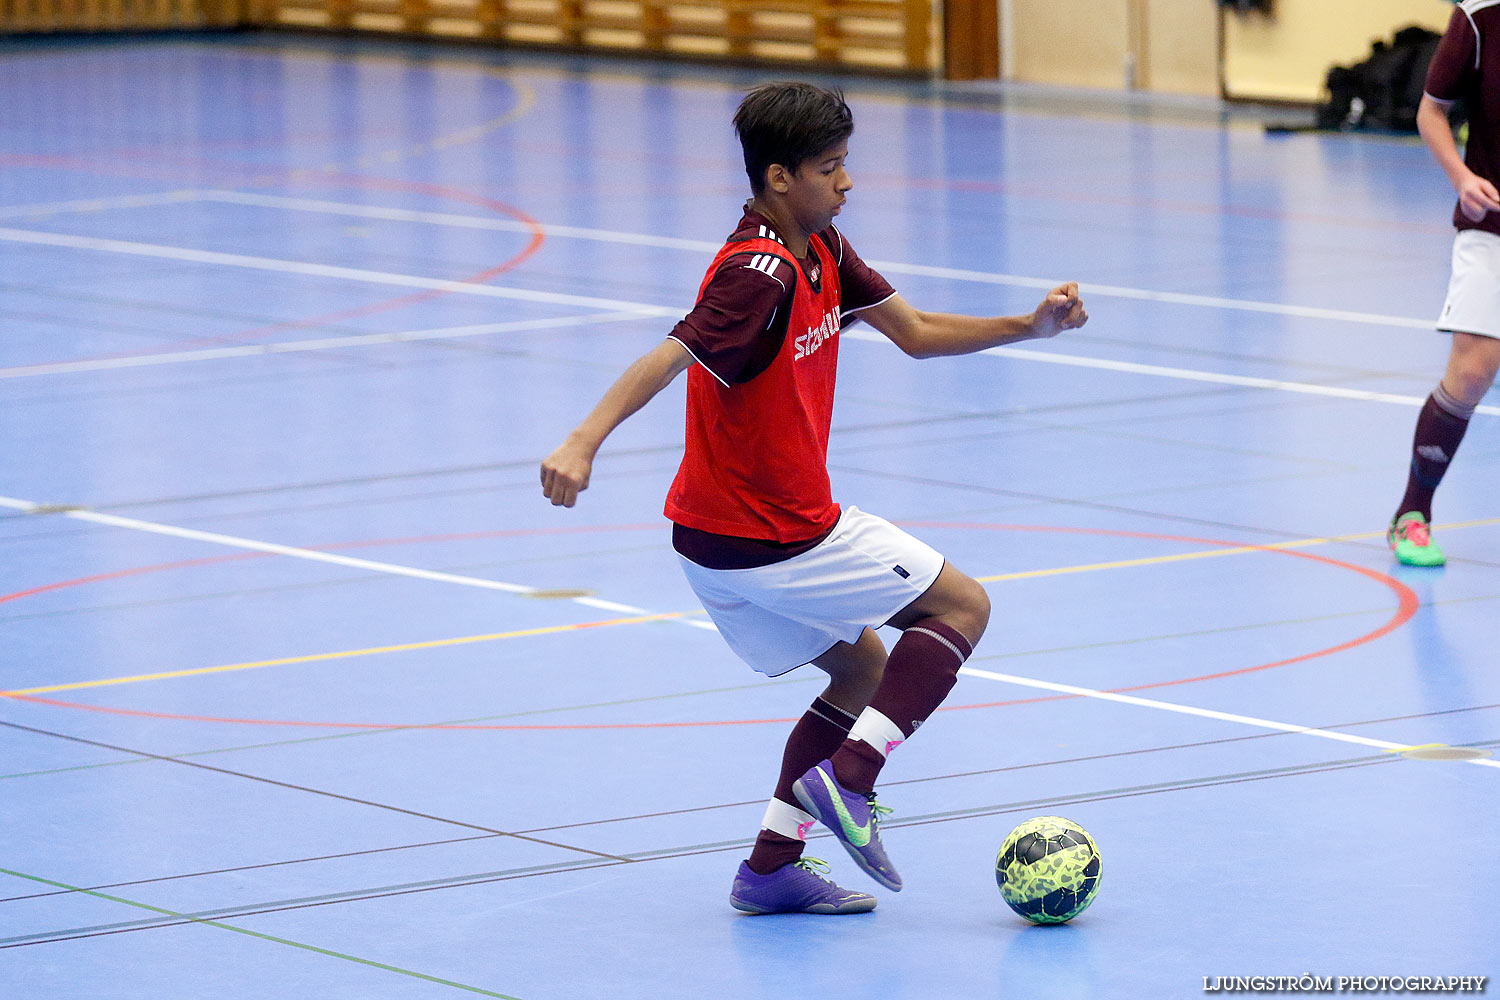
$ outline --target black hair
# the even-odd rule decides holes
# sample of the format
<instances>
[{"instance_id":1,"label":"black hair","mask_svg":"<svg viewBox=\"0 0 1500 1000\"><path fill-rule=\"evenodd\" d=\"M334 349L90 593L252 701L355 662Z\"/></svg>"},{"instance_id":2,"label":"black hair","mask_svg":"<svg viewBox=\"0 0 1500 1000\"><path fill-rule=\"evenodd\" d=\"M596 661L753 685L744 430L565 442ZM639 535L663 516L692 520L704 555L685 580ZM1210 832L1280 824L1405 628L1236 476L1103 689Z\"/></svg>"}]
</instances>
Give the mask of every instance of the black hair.
<instances>
[{"instance_id":1,"label":"black hair","mask_svg":"<svg viewBox=\"0 0 1500 1000\"><path fill-rule=\"evenodd\" d=\"M795 172L801 163L848 139L853 132L853 117L841 91L827 89L803 82L777 82L754 87L738 106L733 122L742 146L746 170L754 195L763 193L767 167L778 163Z\"/></svg>"}]
</instances>

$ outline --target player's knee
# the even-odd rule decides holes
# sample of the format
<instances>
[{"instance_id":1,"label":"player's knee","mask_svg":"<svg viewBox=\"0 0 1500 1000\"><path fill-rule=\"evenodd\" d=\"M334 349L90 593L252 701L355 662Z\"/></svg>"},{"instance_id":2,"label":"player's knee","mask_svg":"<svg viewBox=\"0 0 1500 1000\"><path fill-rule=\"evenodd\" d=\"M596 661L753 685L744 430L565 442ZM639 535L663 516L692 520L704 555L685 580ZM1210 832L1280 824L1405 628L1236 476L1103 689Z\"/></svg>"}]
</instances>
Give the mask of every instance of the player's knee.
<instances>
[{"instance_id":1,"label":"player's knee","mask_svg":"<svg viewBox=\"0 0 1500 1000\"><path fill-rule=\"evenodd\" d=\"M976 624L977 632L973 638L976 643L987 627L989 621L992 608L991 602L988 594L983 587L975 583L977 593L974 611L976 616Z\"/></svg>"},{"instance_id":2,"label":"player's knee","mask_svg":"<svg viewBox=\"0 0 1500 1000\"><path fill-rule=\"evenodd\" d=\"M964 575L959 591L959 600L953 625L974 644L981 638L987 626L991 612L991 604L989 596L981 584L972 578Z\"/></svg>"},{"instance_id":3,"label":"player's knee","mask_svg":"<svg viewBox=\"0 0 1500 1000\"><path fill-rule=\"evenodd\" d=\"M1478 405L1495 381L1496 369L1483 358L1465 359L1451 368L1443 382L1446 391L1456 399L1466 405Z\"/></svg>"},{"instance_id":4,"label":"player's knee","mask_svg":"<svg viewBox=\"0 0 1500 1000\"><path fill-rule=\"evenodd\" d=\"M1464 405L1477 405L1494 383L1500 363L1500 342L1493 338L1472 335L1454 334L1454 341L1442 385L1446 392Z\"/></svg>"}]
</instances>

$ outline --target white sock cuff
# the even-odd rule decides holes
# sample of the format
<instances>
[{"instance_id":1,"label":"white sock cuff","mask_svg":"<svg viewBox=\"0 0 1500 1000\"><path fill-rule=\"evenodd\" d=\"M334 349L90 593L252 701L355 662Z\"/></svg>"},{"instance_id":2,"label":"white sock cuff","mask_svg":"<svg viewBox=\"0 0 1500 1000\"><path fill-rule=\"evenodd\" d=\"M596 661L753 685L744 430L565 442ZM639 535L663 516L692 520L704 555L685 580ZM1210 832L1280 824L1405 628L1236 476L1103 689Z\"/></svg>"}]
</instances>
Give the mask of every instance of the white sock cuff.
<instances>
[{"instance_id":1,"label":"white sock cuff","mask_svg":"<svg viewBox=\"0 0 1500 1000\"><path fill-rule=\"evenodd\" d=\"M862 741L876 749L884 757L888 757L891 751L906 739L905 735L897 725L882 713L870 707L866 707L856 721L849 734L850 738Z\"/></svg>"},{"instance_id":2,"label":"white sock cuff","mask_svg":"<svg viewBox=\"0 0 1500 1000\"><path fill-rule=\"evenodd\" d=\"M805 831L816 821L812 815L795 806L774 798L769 803L761 824L762 828L792 839L805 840Z\"/></svg>"},{"instance_id":3,"label":"white sock cuff","mask_svg":"<svg viewBox=\"0 0 1500 1000\"><path fill-rule=\"evenodd\" d=\"M1440 381L1431 395L1437 406L1455 418L1465 421L1470 420L1478 405L1467 404L1459 400L1448 392Z\"/></svg>"}]
</instances>

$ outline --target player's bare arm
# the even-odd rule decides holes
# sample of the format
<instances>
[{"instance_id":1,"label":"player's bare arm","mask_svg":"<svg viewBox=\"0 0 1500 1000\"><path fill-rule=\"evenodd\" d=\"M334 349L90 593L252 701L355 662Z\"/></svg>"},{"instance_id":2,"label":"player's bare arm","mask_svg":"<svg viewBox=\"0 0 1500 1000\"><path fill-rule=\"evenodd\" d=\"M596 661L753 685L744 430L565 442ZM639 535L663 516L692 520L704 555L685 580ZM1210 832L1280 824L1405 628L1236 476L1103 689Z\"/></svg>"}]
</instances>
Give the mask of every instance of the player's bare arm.
<instances>
[{"instance_id":1,"label":"player's bare arm","mask_svg":"<svg viewBox=\"0 0 1500 1000\"><path fill-rule=\"evenodd\" d=\"M1069 282L1052 289L1031 314L1025 315L983 318L956 314L921 312L897 295L860 312L859 316L891 340L907 354L916 358L961 355L1025 340L1050 338L1064 331L1081 327L1088 319L1076 283Z\"/></svg>"},{"instance_id":2,"label":"player's bare arm","mask_svg":"<svg viewBox=\"0 0 1500 1000\"><path fill-rule=\"evenodd\" d=\"M1417 121L1420 134L1435 159L1444 170L1458 194L1462 211L1471 221L1480 222L1490 211L1500 211L1500 193L1492 183L1469 169L1457 147L1448 118L1448 105L1425 94L1418 108Z\"/></svg>"},{"instance_id":3,"label":"player's bare arm","mask_svg":"<svg viewBox=\"0 0 1500 1000\"><path fill-rule=\"evenodd\" d=\"M668 339L635 361L606 392L594 409L543 462L540 470L543 493L554 506L573 507L579 493L588 487L594 457L607 436L627 418L641 408L695 361L683 345L673 339Z\"/></svg>"}]
</instances>

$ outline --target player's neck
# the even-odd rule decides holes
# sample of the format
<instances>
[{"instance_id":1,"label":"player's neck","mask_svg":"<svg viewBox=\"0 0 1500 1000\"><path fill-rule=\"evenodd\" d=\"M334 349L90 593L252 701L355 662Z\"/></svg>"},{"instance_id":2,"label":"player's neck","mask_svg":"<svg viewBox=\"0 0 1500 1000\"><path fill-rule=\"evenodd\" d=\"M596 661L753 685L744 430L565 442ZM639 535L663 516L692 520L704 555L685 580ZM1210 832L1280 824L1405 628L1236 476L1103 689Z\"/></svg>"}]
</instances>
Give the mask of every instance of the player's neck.
<instances>
[{"instance_id":1,"label":"player's neck","mask_svg":"<svg viewBox=\"0 0 1500 1000\"><path fill-rule=\"evenodd\" d=\"M774 199L762 195L752 197L747 207L767 219L786 247L799 258L805 258L808 253L808 243L812 234L803 231L797 224L793 215L782 207L774 203Z\"/></svg>"}]
</instances>

